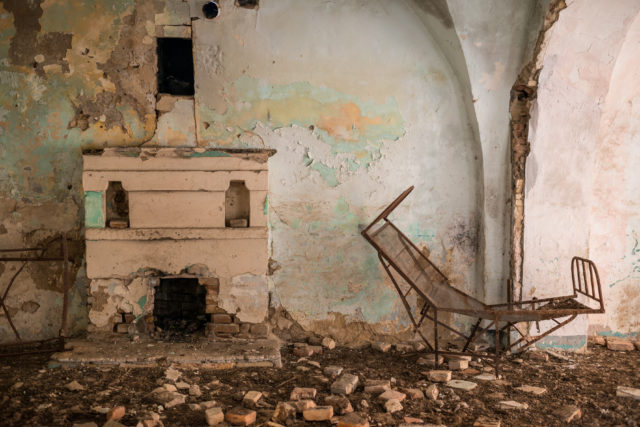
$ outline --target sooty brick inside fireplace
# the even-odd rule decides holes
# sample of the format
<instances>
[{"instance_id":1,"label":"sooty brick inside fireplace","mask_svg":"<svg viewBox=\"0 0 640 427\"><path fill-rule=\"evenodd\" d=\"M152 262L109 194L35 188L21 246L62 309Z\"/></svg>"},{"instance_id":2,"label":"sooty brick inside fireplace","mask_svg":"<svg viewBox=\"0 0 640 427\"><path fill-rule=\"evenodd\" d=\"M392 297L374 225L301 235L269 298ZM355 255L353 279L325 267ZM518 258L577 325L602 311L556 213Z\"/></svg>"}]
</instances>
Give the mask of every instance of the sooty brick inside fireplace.
<instances>
[{"instance_id":1,"label":"sooty brick inside fireplace","mask_svg":"<svg viewBox=\"0 0 640 427\"><path fill-rule=\"evenodd\" d=\"M204 330L205 326L210 320L210 315L206 313L206 288L198 283L198 279L192 278L162 278L155 291L155 297L153 313L155 329L167 338L177 338Z\"/></svg>"}]
</instances>

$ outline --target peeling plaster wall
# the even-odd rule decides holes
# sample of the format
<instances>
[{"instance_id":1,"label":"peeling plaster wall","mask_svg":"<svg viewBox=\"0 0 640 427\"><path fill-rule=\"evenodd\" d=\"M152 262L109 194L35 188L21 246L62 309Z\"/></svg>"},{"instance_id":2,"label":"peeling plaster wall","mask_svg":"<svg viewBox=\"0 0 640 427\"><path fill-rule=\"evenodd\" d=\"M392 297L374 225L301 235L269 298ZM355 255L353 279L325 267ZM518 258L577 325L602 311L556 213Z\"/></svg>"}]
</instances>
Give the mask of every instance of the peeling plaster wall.
<instances>
[{"instance_id":1,"label":"peeling plaster wall","mask_svg":"<svg viewBox=\"0 0 640 427\"><path fill-rule=\"evenodd\" d=\"M531 152L527 160L525 202L524 299L534 296L542 297L571 292L570 259L575 255L591 258L598 266L602 280L606 314L580 318L556 333L566 337L583 337L578 346L582 345L589 326L594 333L632 334L640 332L640 317L637 310L640 301L638 244L640 225L637 202L640 173L637 169L639 152L638 132L640 120L637 111L639 84L637 54L640 40L638 35L640 4L635 1L577 1L569 2L554 27L543 57L543 67L539 81L538 98L533 108L530 126ZM570 338L550 344L562 347L575 340Z\"/></svg>"},{"instance_id":2,"label":"peeling plaster wall","mask_svg":"<svg viewBox=\"0 0 640 427\"><path fill-rule=\"evenodd\" d=\"M237 8L232 0L221 0L221 15L211 22L202 18L198 1L52 1L0 2L0 181L2 247L27 246L62 230L83 237L84 209L80 179L82 148L128 145L203 146L235 148L266 147L279 150L270 161L270 191L267 204L270 220L270 255L276 268L270 279L271 304L280 304L305 326L353 343L373 334L405 332L409 322L390 284L384 279L374 251L360 238L359 229L411 183L418 188L397 212L398 223L419 245L424 246L457 286L489 302L503 298L507 275L504 231L507 227L508 93L540 23L535 1L493 1L476 7L460 1L329 1L263 0L257 9ZM155 106L155 39L156 35L194 37L196 101L182 99ZM55 326L37 327L61 308L57 299L37 290L41 275L24 276L9 301L31 338L56 335ZM86 322L84 268L79 258L72 308L78 331ZM19 312L27 298L43 302L33 318ZM11 337L5 324L0 321L0 341Z\"/></svg>"},{"instance_id":3,"label":"peeling plaster wall","mask_svg":"<svg viewBox=\"0 0 640 427\"><path fill-rule=\"evenodd\" d=\"M92 2L73 0L24 1L4 0L0 5L0 248L32 247L65 230L74 239L82 239L83 207L81 176L82 168L81 149L109 145L130 145L151 138L155 127L155 39L147 36L155 30L153 3L144 1ZM7 299L7 304L23 339L38 339L58 336L62 307L61 283L51 278L59 273L58 265L29 265L18 277ZM86 327L86 280L82 258L84 250L80 247L75 254L69 323L75 333ZM0 267L0 283L3 290L20 263L11 263ZM0 320L0 342L13 340L14 336L2 314Z\"/></svg>"}]
</instances>

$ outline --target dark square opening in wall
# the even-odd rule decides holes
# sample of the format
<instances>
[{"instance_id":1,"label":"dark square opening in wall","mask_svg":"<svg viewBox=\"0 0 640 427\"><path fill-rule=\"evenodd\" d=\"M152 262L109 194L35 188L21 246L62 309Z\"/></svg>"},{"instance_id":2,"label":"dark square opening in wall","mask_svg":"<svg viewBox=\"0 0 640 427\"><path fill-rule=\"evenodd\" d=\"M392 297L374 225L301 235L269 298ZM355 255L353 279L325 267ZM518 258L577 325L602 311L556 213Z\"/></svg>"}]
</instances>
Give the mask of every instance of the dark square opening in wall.
<instances>
[{"instance_id":1,"label":"dark square opening in wall","mask_svg":"<svg viewBox=\"0 0 640 427\"><path fill-rule=\"evenodd\" d=\"M154 325L166 334L187 335L204 329L210 319L210 315L206 314L206 287L200 285L197 278L167 278L161 280L155 290L153 315L154 319Z\"/></svg>"},{"instance_id":2,"label":"dark square opening in wall","mask_svg":"<svg viewBox=\"0 0 640 427\"><path fill-rule=\"evenodd\" d=\"M185 38L157 38L157 45L158 67L158 92L175 95L194 95L194 70L192 46L192 40Z\"/></svg>"}]
</instances>

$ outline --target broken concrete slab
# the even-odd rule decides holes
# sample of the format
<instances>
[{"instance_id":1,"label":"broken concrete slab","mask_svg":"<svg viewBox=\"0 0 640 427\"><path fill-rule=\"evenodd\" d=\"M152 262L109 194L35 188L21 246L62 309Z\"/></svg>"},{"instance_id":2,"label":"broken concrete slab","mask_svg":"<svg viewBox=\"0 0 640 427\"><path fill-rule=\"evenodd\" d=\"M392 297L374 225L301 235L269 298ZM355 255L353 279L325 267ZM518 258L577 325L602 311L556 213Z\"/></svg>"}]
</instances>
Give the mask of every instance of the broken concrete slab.
<instances>
[{"instance_id":1,"label":"broken concrete slab","mask_svg":"<svg viewBox=\"0 0 640 427\"><path fill-rule=\"evenodd\" d=\"M469 381L461 380L457 380L455 379L450 381L445 384L448 387L466 391L470 391L476 388L477 384Z\"/></svg>"}]
</instances>

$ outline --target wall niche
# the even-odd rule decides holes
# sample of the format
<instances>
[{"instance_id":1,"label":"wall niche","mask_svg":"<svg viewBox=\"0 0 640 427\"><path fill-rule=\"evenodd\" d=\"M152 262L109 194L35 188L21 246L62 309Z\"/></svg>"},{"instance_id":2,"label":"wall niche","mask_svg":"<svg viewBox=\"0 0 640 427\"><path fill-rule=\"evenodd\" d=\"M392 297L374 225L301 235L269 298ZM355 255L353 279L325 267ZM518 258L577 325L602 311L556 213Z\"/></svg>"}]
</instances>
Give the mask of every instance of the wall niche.
<instances>
[{"instance_id":1,"label":"wall niche","mask_svg":"<svg viewBox=\"0 0 640 427\"><path fill-rule=\"evenodd\" d=\"M246 186L244 181L231 181L229 187L226 192L225 199L225 226L232 228L240 228L249 227L250 207L249 191Z\"/></svg>"}]
</instances>

